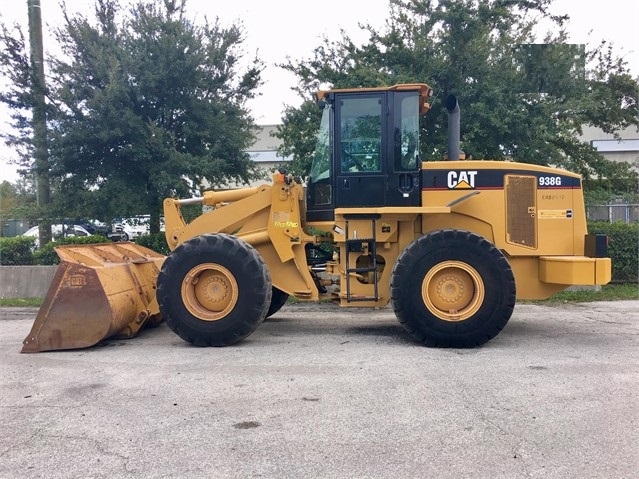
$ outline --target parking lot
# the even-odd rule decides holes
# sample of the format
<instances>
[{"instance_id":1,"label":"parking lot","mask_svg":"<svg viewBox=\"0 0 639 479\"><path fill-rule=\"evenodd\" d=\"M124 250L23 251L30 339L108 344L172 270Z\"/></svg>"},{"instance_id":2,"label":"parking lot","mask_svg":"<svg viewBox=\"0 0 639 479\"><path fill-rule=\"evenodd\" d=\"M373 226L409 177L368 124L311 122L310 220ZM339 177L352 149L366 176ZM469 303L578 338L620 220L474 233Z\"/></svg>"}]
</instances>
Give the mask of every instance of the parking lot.
<instances>
[{"instance_id":1,"label":"parking lot","mask_svg":"<svg viewBox=\"0 0 639 479\"><path fill-rule=\"evenodd\" d=\"M21 344L35 317L36 309L0 308L0 381L2 396L0 415L0 477L7 478L253 478L635 478L639 467L639 300L554 306L518 305L509 324L497 338L481 348L466 350L430 349L416 344L403 330L390 310L344 310L332 305L287 305L238 346L219 349L191 347L163 325L131 340L109 340L89 350L20 354Z\"/></svg>"}]
</instances>

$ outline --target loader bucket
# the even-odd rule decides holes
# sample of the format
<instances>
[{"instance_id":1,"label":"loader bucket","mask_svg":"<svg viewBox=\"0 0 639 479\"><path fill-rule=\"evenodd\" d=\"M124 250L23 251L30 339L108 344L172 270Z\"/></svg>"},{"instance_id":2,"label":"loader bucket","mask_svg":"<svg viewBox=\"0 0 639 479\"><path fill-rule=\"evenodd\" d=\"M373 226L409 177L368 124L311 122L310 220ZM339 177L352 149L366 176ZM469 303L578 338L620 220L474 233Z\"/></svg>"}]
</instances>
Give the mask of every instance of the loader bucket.
<instances>
[{"instance_id":1,"label":"loader bucket","mask_svg":"<svg viewBox=\"0 0 639 479\"><path fill-rule=\"evenodd\" d=\"M132 338L144 325L157 324L161 321L156 295L157 276L165 257L147 248L129 242L64 246L57 247L56 251L61 260L46 296L29 334L23 342L22 353L82 348L90 347L109 337Z\"/></svg>"}]
</instances>

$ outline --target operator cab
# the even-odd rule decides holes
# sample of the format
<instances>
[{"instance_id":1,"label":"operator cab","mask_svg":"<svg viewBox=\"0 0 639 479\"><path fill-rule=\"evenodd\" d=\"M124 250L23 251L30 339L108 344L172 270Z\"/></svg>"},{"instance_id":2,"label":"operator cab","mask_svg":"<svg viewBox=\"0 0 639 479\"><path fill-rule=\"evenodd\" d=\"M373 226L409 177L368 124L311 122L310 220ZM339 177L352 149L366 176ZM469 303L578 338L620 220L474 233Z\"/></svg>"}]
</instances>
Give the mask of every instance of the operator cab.
<instances>
[{"instance_id":1,"label":"operator cab","mask_svg":"<svg viewBox=\"0 0 639 479\"><path fill-rule=\"evenodd\" d=\"M387 88L321 91L317 95L318 102L323 103L323 114L307 189L307 221L329 221L334 219L334 209L348 207L416 206L420 203L419 117L428 110L429 106L426 102L431 90L426 84L409 84Z\"/></svg>"}]
</instances>

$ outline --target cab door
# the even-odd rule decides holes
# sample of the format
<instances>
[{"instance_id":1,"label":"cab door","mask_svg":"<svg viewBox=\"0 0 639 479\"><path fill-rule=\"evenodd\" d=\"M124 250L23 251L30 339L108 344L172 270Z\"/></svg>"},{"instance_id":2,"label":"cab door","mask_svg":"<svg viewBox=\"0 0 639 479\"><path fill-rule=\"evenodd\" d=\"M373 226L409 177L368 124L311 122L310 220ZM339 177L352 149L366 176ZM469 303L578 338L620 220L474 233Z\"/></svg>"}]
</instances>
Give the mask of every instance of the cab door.
<instances>
[{"instance_id":1,"label":"cab door","mask_svg":"<svg viewBox=\"0 0 639 479\"><path fill-rule=\"evenodd\" d=\"M419 206L421 201L421 192L420 177L421 161L419 157L419 93L414 91L395 91L390 99L392 115L389 119L389 137L393 140L388 142L388 149L385 168L387 175L386 196L385 200L387 206Z\"/></svg>"},{"instance_id":2,"label":"cab door","mask_svg":"<svg viewBox=\"0 0 639 479\"><path fill-rule=\"evenodd\" d=\"M388 147L386 122L387 112L386 92L374 92L374 93L336 95L335 100L336 115L335 137L336 207L374 207L386 205L386 168L385 153Z\"/></svg>"}]
</instances>

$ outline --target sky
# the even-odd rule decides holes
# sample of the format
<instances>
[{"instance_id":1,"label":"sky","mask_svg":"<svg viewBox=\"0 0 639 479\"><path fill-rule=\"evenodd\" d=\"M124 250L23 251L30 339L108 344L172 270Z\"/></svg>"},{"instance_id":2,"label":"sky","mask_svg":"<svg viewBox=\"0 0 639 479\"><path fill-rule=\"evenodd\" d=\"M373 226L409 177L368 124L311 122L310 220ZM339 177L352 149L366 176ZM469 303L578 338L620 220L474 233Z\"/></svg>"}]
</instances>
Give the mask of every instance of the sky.
<instances>
[{"instance_id":1,"label":"sky","mask_svg":"<svg viewBox=\"0 0 639 479\"><path fill-rule=\"evenodd\" d=\"M310 57L314 48L321 44L323 35L334 40L340 38L340 29L344 29L354 41L365 41L367 37L357 26L362 23L369 24L381 31L389 10L389 0L187 0L187 15L196 20L205 16L211 21L218 17L221 25L228 26L241 21L246 33L244 47L247 58L252 58L256 51L267 67L262 75L265 84L258 91L262 94L248 105L257 124L263 125L279 123L285 106L298 106L301 101L291 89L295 84L295 77L275 65L285 62L286 58L303 59ZM568 30L571 42L595 46L604 39L613 43L617 54L624 57L632 74L639 78L639 3L635 0L554 0L550 11L570 15ZM41 0L45 51L55 51L55 44L46 36L52 29L61 24L62 18L59 0ZM27 0L0 0L0 19L4 24L20 23L27 35ZM17 156L4 145L0 145L0 180L16 181L17 177L16 168L8 163ZM93 0L66 0L68 11L91 15ZM7 110L0 108L0 131L9 131Z\"/></svg>"}]
</instances>

